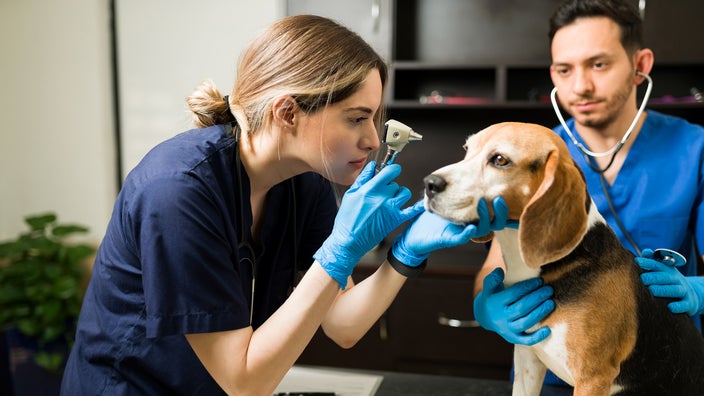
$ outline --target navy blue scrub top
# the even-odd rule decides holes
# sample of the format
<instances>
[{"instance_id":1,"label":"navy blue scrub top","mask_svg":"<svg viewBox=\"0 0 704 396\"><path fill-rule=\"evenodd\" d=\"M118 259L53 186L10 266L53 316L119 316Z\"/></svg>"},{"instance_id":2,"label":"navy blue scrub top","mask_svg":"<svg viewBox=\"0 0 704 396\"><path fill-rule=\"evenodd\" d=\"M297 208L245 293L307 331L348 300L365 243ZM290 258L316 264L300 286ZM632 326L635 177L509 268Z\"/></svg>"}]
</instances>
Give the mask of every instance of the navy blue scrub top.
<instances>
[{"instance_id":1,"label":"navy blue scrub top","mask_svg":"<svg viewBox=\"0 0 704 396\"><path fill-rule=\"evenodd\" d=\"M185 339L184 334L232 330L249 326L252 271L249 250L237 246L246 239L256 254L257 274L254 301L253 328L260 326L287 298L294 276L294 264L302 271L311 266L313 254L331 232L337 207L331 183L315 173L302 174L275 186L268 194L258 243L254 243L249 232L252 224L249 180L243 167L239 173L235 159L236 141L230 127L221 125L182 133L154 148L126 178L96 258L91 281L84 300L74 346L65 372L62 390L63 395L100 394L118 395L141 394L222 394L221 390L206 371Z\"/></svg>"}]
</instances>

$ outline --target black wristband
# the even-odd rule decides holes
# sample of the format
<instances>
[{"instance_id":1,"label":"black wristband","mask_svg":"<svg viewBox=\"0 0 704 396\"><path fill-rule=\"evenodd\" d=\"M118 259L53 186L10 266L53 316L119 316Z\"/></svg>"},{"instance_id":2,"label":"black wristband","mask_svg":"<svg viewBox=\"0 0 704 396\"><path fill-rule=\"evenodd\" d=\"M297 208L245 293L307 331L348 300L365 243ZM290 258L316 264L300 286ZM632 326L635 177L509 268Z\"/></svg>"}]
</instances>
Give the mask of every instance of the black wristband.
<instances>
[{"instance_id":1,"label":"black wristband","mask_svg":"<svg viewBox=\"0 0 704 396\"><path fill-rule=\"evenodd\" d=\"M409 278L414 278L419 276L423 271L427 265L427 259L417 266L413 267L405 264L398 260L393 254L390 248L387 255L387 259L392 268L400 274Z\"/></svg>"}]
</instances>

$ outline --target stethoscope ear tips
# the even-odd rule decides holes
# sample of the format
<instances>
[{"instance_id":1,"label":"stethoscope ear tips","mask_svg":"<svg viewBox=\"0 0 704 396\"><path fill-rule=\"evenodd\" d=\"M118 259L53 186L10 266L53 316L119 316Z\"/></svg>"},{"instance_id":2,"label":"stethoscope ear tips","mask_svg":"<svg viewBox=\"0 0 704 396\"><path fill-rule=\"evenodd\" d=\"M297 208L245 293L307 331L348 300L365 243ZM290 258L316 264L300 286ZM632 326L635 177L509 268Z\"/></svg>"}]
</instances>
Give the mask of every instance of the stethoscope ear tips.
<instances>
[{"instance_id":1,"label":"stethoscope ear tips","mask_svg":"<svg viewBox=\"0 0 704 396\"><path fill-rule=\"evenodd\" d=\"M676 251L663 248L655 249L653 253L653 258L659 261L674 267L678 267L686 264L686 258L682 255Z\"/></svg>"}]
</instances>

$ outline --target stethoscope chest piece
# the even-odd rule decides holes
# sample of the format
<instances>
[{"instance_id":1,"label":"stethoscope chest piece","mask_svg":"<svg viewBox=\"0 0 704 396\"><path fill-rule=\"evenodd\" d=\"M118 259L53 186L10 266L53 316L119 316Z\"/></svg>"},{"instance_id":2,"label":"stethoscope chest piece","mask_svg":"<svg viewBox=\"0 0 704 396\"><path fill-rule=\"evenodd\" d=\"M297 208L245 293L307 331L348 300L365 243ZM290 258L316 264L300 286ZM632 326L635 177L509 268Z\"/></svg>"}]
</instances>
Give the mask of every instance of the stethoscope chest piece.
<instances>
[{"instance_id":1,"label":"stethoscope chest piece","mask_svg":"<svg viewBox=\"0 0 704 396\"><path fill-rule=\"evenodd\" d=\"M683 266L686 262L686 258L681 254L676 251L663 248L655 249L653 258L666 264L676 267Z\"/></svg>"}]
</instances>

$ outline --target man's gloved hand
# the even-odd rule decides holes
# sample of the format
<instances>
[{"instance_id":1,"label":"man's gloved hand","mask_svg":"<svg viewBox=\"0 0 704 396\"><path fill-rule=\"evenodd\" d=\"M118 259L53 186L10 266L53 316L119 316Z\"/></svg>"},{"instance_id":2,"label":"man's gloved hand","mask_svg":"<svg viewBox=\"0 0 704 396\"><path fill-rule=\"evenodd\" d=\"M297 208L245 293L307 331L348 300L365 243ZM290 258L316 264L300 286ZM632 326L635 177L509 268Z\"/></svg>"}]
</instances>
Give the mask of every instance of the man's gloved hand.
<instances>
[{"instance_id":1,"label":"man's gloved hand","mask_svg":"<svg viewBox=\"0 0 704 396\"><path fill-rule=\"evenodd\" d=\"M635 258L636 262L643 270L648 271L640 275L642 281L650 290L655 297L659 297L670 298L676 300L668 304L669 310L674 313L686 313L691 316L702 313L704 309L704 278L696 276L686 277L677 268L662 261L658 261L654 257L653 249L644 249L640 257Z\"/></svg>"},{"instance_id":2,"label":"man's gloved hand","mask_svg":"<svg viewBox=\"0 0 704 396\"><path fill-rule=\"evenodd\" d=\"M400 234L395 239L391 250L394 257L399 261L411 267L416 267L425 261L431 252L440 249L452 247L467 243L470 239L487 235L490 231L500 230L506 227L517 227L517 221L508 221L508 209L503 198L499 197L494 200L494 218L491 222L486 202L482 199L478 203L479 224L472 224L465 226L452 223L437 215L427 212L422 213Z\"/></svg>"},{"instance_id":3,"label":"man's gloved hand","mask_svg":"<svg viewBox=\"0 0 704 396\"><path fill-rule=\"evenodd\" d=\"M501 268L497 268L484 278L482 290L474 300L474 312L475 318L483 328L496 332L509 342L513 344L533 345L545 339L550 333L550 328L542 327L531 333L526 332L550 314L555 308L554 302L549 299L553 293L552 287L542 285L542 278L533 278L517 283L507 288L503 286L504 273Z\"/></svg>"},{"instance_id":4,"label":"man's gloved hand","mask_svg":"<svg viewBox=\"0 0 704 396\"><path fill-rule=\"evenodd\" d=\"M401 187L393 181L401 172L401 165L394 164L388 165L375 175L375 161L370 161L344 195L337 214L331 234L313 256L331 277L337 281L342 289L346 288L347 281L355 266L364 255L375 246L390 232L406 221L416 216L423 210L422 206L416 205L402 209L411 197L410 191L406 187Z\"/></svg>"}]
</instances>

